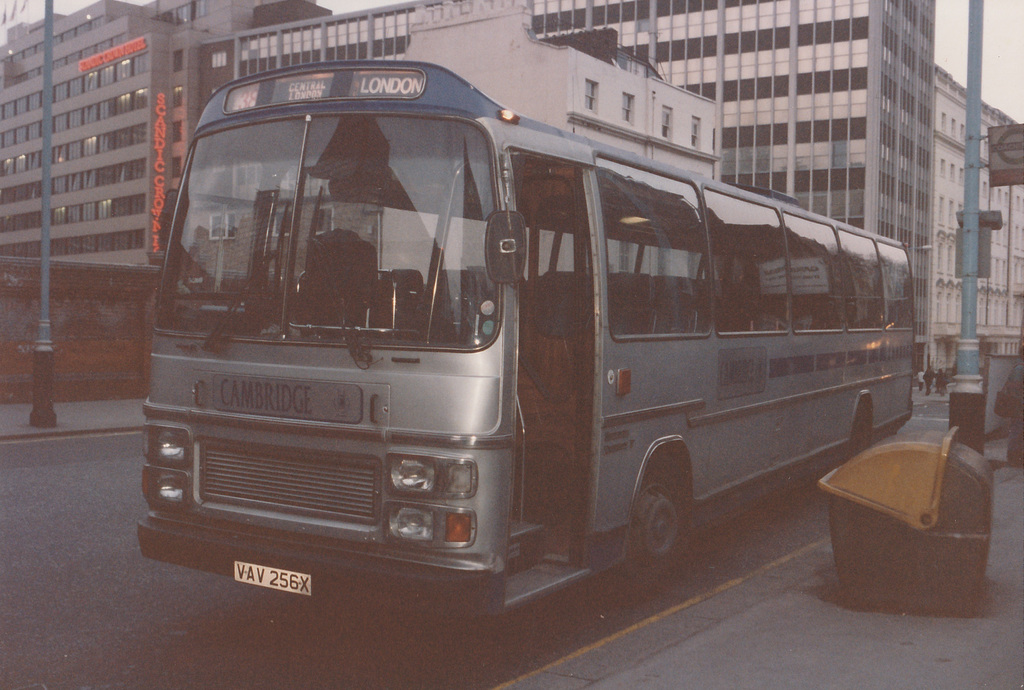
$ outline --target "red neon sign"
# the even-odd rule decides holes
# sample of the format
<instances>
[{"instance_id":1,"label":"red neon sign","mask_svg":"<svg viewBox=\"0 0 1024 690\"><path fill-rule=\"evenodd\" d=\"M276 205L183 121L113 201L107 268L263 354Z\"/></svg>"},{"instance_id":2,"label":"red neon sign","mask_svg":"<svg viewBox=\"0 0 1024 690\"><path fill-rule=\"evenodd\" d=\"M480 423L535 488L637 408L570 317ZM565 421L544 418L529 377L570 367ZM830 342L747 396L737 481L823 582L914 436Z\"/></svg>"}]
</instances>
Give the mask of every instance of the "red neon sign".
<instances>
[{"instance_id":1,"label":"red neon sign","mask_svg":"<svg viewBox=\"0 0 1024 690\"><path fill-rule=\"evenodd\" d=\"M146 49L146 41L144 37L140 37L127 42L86 58L79 61L78 66L80 72L85 72L123 57Z\"/></svg>"},{"instance_id":2,"label":"red neon sign","mask_svg":"<svg viewBox=\"0 0 1024 690\"><path fill-rule=\"evenodd\" d=\"M153 202L150 212L152 216L151 229L151 235L152 251L159 251L159 236L161 228L160 217L166 202L165 185L166 181L165 174L166 166L163 155L166 147L166 95L160 91L156 96L154 132L153 146L156 156L153 167L156 174L153 179Z\"/></svg>"}]
</instances>

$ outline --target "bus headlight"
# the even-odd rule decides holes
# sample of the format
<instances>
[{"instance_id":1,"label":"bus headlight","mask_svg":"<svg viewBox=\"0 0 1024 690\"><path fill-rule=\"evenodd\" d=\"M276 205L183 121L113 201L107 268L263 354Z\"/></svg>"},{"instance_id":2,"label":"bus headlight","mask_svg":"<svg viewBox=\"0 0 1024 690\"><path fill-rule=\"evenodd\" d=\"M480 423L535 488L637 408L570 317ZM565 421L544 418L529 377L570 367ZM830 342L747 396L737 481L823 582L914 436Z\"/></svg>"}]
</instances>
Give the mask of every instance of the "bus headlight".
<instances>
[{"instance_id":1,"label":"bus headlight","mask_svg":"<svg viewBox=\"0 0 1024 690\"><path fill-rule=\"evenodd\" d=\"M143 494L150 506L156 509L176 507L185 507L188 502L191 479L187 472L148 465L143 467L142 480Z\"/></svg>"},{"instance_id":2,"label":"bus headlight","mask_svg":"<svg viewBox=\"0 0 1024 690\"><path fill-rule=\"evenodd\" d=\"M412 455L395 454L390 456L390 474L393 488L399 492L455 498L467 498L474 495L477 483L477 467L475 461L465 458L446 458Z\"/></svg>"},{"instance_id":3,"label":"bus headlight","mask_svg":"<svg viewBox=\"0 0 1024 690\"><path fill-rule=\"evenodd\" d=\"M147 460L155 465L177 467L188 467L191 463L191 438L188 429L177 427L154 427L147 427Z\"/></svg>"},{"instance_id":4,"label":"bus headlight","mask_svg":"<svg viewBox=\"0 0 1024 690\"><path fill-rule=\"evenodd\" d=\"M433 541L434 534L433 529L433 512L428 508L423 508L408 506L396 506L392 511L390 522L390 527L392 535L399 538L408 540L429 542Z\"/></svg>"},{"instance_id":5,"label":"bus headlight","mask_svg":"<svg viewBox=\"0 0 1024 690\"><path fill-rule=\"evenodd\" d=\"M398 490L423 492L428 493L434 491L436 474L433 462L426 458L408 457L397 457L392 459L391 470L391 476L394 487Z\"/></svg>"}]
</instances>

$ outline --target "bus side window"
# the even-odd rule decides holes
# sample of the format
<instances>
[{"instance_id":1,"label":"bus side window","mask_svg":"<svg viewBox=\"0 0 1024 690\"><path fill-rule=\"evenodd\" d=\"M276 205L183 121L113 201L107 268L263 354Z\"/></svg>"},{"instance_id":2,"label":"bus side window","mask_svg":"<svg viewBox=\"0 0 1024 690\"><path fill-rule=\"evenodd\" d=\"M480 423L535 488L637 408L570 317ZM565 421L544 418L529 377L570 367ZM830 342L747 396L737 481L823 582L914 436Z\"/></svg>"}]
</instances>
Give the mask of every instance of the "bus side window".
<instances>
[{"instance_id":1,"label":"bus side window","mask_svg":"<svg viewBox=\"0 0 1024 690\"><path fill-rule=\"evenodd\" d=\"M787 287L786 256L782 226L774 209L705 189L705 197L708 209L708 224L713 262L717 329L721 332L784 331L789 329Z\"/></svg>"},{"instance_id":2,"label":"bus side window","mask_svg":"<svg viewBox=\"0 0 1024 690\"><path fill-rule=\"evenodd\" d=\"M696 189L692 185L613 163L603 161L598 171L598 179L608 252L608 322L613 335L679 334L706 333L711 323L706 273L707 255L707 240L700 214Z\"/></svg>"},{"instance_id":3,"label":"bus side window","mask_svg":"<svg viewBox=\"0 0 1024 690\"><path fill-rule=\"evenodd\" d=\"M844 267L846 285L845 294L847 323L849 328L858 329L882 329L884 316L881 279L879 263L874 241L869 238L853 234L840 229L839 234L842 260Z\"/></svg>"},{"instance_id":4,"label":"bus side window","mask_svg":"<svg viewBox=\"0 0 1024 690\"><path fill-rule=\"evenodd\" d=\"M828 225L784 213L787 235L787 244L790 260L791 293L794 329L799 331L810 330L837 330L843 327L842 295L839 266L839 248L834 229Z\"/></svg>"},{"instance_id":5,"label":"bus side window","mask_svg":"<svg viewBox=\"0 0 1024 690\"><path fill-rule=\"evenodd\" d=\"M908 258L906 250L890 245L879 243L878 248L881 264L885 309L885 328L911 328L913 321L911 305L913 292Z\"/></svg>"}]
</instances>

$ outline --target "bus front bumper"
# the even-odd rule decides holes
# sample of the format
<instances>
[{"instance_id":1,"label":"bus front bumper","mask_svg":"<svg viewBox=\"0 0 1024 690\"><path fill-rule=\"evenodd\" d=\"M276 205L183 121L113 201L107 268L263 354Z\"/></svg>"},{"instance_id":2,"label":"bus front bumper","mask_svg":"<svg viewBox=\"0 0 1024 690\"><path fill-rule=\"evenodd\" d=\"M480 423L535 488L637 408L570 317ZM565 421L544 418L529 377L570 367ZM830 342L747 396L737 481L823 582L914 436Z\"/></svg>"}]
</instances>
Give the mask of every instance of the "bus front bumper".
<instances>
[{"instance_id":1,"label":"bus front bumper","mask_svg":"<svg viewBox=\"0 0 1024 690\"><path fill-rule=\"evenodd\" d=\"M234 578L236 562L260 565L310 575L314 596L328 594L379 601L381 605L454 615L473 615L499 612L503 609L504 589L502 574L489 571L468 571L409 562L377 554L355 552L331 546L304 543L278 536L240 532L229 528L180 520L151 513L138 522L138 537L142 555L151 559Z\"/></svg>"}]
</instances>

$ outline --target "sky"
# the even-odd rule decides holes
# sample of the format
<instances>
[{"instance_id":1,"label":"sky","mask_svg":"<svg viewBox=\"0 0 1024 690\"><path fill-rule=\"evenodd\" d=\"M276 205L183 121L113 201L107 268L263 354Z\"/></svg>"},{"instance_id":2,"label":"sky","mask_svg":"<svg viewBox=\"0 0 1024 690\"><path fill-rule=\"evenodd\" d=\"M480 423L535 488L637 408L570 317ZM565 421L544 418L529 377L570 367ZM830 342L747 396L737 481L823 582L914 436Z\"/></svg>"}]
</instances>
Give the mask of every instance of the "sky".
<instances>
[{"instance_id":1,"label":"sky","mask_svg":"<svg viewBox=\"0 0 1024 690\"><path fill-rule=\"evenodd\" d=\"M982 97L986 103L1001 110L1018 122L1024 122L1024 43L1020 36L1024 28L1024 0L985 0L983 51ZM960 83L966 86L967 54L968 0L936 0L936 63L954 77ZM43 17L44 0L0 0L0 5L10 13L16 5L18 21L35 21ZM385 0L318 0L318 4L337 13L346 13L397 3ZM55 14L69 14L91 4L92 0L53 0ZM135 4L147 4L150 0L126 0ZM174 0L162 0L169 7L179 4ZM0 41L7 40L4 32Z\"/></svg>"}]
</instances>

